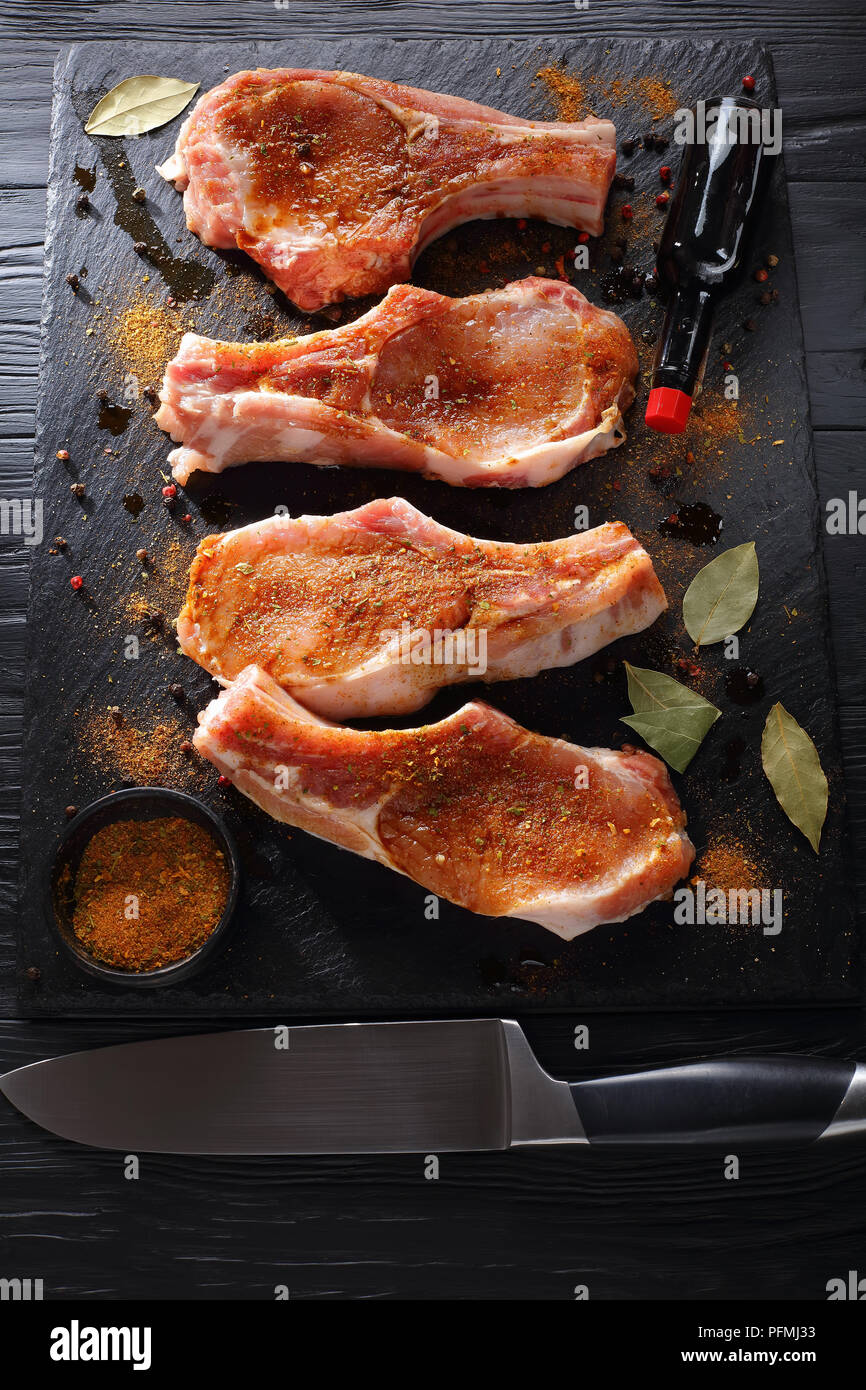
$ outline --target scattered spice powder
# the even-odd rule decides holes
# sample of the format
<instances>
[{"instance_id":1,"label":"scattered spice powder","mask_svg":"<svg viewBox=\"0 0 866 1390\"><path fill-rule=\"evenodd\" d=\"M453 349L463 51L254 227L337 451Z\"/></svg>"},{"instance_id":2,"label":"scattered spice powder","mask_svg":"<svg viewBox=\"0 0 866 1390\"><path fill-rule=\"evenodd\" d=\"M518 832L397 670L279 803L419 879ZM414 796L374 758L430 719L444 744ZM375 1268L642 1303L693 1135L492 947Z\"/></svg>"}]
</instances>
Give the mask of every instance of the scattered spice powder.
<instances>
[{"instance_id":1,"label":"scattered spice powder","mask_svg":"<svg viewBox=\"0 0 866 1390\"><path fill-rule=\"evenodd\" d=\"M137 727L122 715L119 723L107 710L90 715L78 735L80 743L92 764L110 774L117 775L129 782L142 785L175 786L181 784L205 785L211 780L205 765L197 755L193 757L181 752L181 744L189 739L189 729L183 722L157 722L149 727Z\"/></svg>"},{"instance_id":2,"label":"scattered spice powder","mask_svg":"<svg viewBox=\"0 0 866 1390\"><path fill-rule=\"evenodd\" d=\"M122 365L124 373L129 372L137 377L142 386L160 385L166 363L175 355L185 328L178 310L147 294L139 287L135 287L124 307L112 315L106 329L107 343Z\"/></svg>"},{"instance_id":3,"label":"scattered spice powder","mask_svg":"<svg viewBox=\"0 0 866 1390\"><path fill-rule=\"evenodd\" d=\"M736 837L728 835L711 842L699 856L697 866L691 881L695 883L703 878L708 884L724 891L732 889L752 889L766 886L765 878L751 851Z\"/></svg>"},{"instance_id":4,"label":"scattered spice powder","mask_svg":"<svg viewBox=\"0 0 866 1390\"><path fill-rule=\"evenodd\" d=\"M609 79L596 75L573 74L560 65L546 65L535 74L544 83L560 120L575 121L586 115L592 102L602 100L615 110L627 105L639 105L650 113L654 122L671 117L682 104L671 89L671 83L660 75L649 75L629 78L617 77Z\"/></svg>"},{"instance_id":5,"label":"scattered spice powder","mask_svg":"<svg viewBox=\"0 0 866 1390\"><path fill-rule=\"evenodd\" d=\"M587 94L586 86L581 77L570 74L563 68L550 64L538 71L537 75L545 84L551 97L555 104L558 117L564 121L578 121L586 114Z\"/></svg>"},{"instance_id":6,"label":"scattered spice powder","mask_svg":"<svg viewBox=\"0 0 866 1390\"><path fill-rule=\"evenodd\" d=\"M224 855L208 831L194 822L179 817L140 821L130 820L113 822L96 833L85 847L74 881L73 932L91 956L106 965L134 972L149 971L185 958L202 946L218 924L228 897L229 874Z\"/></svg>"}]
</instances>

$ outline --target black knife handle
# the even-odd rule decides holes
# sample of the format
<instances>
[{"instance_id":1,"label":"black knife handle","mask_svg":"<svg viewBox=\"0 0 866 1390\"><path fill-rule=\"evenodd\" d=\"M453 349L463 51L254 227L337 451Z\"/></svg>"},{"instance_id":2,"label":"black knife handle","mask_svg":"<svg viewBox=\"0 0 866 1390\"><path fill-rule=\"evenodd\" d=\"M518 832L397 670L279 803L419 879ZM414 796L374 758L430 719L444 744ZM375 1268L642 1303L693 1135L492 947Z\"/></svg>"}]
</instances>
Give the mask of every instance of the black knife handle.
<instances>
[{"instance_id":1,"label":"black knife handle","mask_svg":"<svg viewBox=\"0 0 866 1390\"><path fill-rule=\"evenodd\" d=\"M595 1145L757 1145L812 1142L833 1126L833 1131L866 1130L866 1073L852 1062L795 1056L712 1059L688 1065L572 1083L570 1089L589 1142ZM847 1095L844 1127L835 1117Z\"/></svg>"}]
</instances>

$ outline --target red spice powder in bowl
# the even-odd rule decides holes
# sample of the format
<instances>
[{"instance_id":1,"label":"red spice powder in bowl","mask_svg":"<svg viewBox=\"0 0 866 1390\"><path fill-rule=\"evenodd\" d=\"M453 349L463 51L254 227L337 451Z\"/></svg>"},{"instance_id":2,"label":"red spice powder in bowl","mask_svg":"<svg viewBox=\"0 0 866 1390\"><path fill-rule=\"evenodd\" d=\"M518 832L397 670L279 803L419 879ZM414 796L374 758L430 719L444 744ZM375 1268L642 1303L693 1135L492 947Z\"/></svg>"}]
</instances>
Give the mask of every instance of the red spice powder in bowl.
<instances>
[{"instance_id":1,"label":"red spice powder in bowl","mask_svg":"<svg viewBox=\"0 0 866 1390\"><path fill-rule=\"evenodd\" d=\"M202 967L224 943L239 896L240 868L236 846L224 823L205 804L183 793L159 787L136 787L112 794L84 807L67 826L57 847L49 886L50 914L67 952L83 970L107 983L140 988L177 983Z\"/></svg>"}]
</instances>

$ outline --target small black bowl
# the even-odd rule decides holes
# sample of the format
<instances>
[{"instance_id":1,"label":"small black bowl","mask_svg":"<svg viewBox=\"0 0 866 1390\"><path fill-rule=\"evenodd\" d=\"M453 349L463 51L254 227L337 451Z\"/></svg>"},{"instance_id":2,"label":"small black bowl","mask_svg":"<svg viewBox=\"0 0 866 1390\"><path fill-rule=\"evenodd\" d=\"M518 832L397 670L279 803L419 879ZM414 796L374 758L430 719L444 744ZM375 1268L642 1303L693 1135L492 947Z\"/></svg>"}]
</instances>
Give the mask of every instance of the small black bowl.
<instances>
[{"instance_id":1,"label":"small black bowl","mask_svg":"<svg viewBox=\"0 0 866 1390\"><path fill-rule=\"evenodd\" d=\"M201 968L224 944L237 902L240 885L240 863L234 839L220 818L203 803L184 793L159 787L136 787L110 794L83 808L66 827L55 853L49 887L49 911L66 951L83 970L107 983L142 988L170 985L186 979ZM124 820L150 820L162 817L178 817L194 822L208 831L224 854L229 871L229 889L223 913L208 939L189 956L149 971L133 972L107 966L94 959L80 943L72 928L74 880L86 845L95 834L109 824Z\"/></svg>"}]
</instances>

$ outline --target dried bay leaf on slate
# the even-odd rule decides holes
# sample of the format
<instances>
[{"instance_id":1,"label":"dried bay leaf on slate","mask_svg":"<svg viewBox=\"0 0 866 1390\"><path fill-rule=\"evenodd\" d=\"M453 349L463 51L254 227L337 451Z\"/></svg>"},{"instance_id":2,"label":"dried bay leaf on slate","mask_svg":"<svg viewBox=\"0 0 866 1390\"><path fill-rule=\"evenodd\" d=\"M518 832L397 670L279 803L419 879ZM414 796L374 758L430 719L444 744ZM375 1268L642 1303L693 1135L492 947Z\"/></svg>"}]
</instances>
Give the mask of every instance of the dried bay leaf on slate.
<instances>
[{"instance_id":1,"label":"dried bay leaf on slate","mask_svg":"<svg viewBox=\"0 0 866 1390\"><path fill-rule=\"evenodd\" d=\"M85 133L104 136L136 136L160 127L176 117L188 104L201 85L176 78L167 78L154 75L143 75L126 79L110 90L96 105L90 115L85 126Z\"/></svg>"},{"instance_id":2,"label":"dried bay leaf on slate","mask_svg":"<svg viewBox=\"0 0 866 1390\"><path fill-rule=\"evenodd\" d=\"M629 695L634 713L621 719L642 736L671 767L680 772L685 770L711 727L720 716L720 711L697 693L661 672L633 666L626 661Z\"/></svg>"},{"instance_id":3,"label":"dried bay leaf on slate","mask_svg":"<svg viewBox=\"0 0 866 1390\"><path fill-rule=\"evenodd\" d=\"M722 553L699 571L683 597L683 624L697 646L706 646L720 641L739 630L751 617L757 601L759 586L759 566L754 542L750 541Z\"/></svg>"},{"instance_id":4,"label":"dried bay leaf on slate","mask_svg":"<svg viewBox=\"0 0 866 1390\"><path fill-rule=\"evenodd\" d=\"M828 785L816 747L808 734L778 701L770 710L764 728L761 747L763 767L781 807L793 824L806 836L816 853L819 849L822 829L826 816L828 801Z\"/></svg>"}]
</instances>

